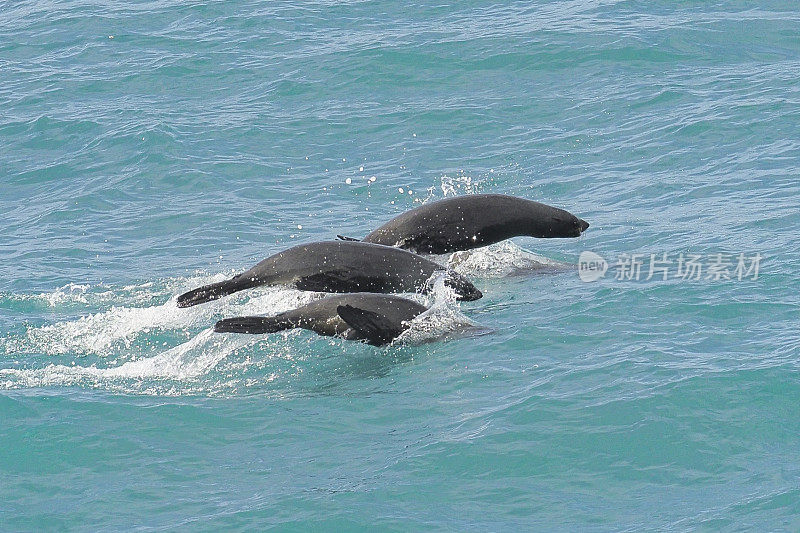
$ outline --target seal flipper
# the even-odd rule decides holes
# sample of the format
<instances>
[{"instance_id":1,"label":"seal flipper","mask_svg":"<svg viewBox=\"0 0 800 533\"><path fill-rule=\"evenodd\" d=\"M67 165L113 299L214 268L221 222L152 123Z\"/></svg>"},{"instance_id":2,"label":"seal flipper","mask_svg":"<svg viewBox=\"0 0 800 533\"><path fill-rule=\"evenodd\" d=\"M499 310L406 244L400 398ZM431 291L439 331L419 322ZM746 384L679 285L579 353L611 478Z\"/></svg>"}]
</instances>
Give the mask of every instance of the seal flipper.
<instances>
[{"instance_id":1,"label":"seal flipper","mask_svg":"<svg viewBox=\"0 0 800 533\"><path fill-rule=\"evenodd\" d=\"M227 280L222 282L211 284L194 289L178 296L177 301L177 306L183 308L192 306L214 300L231 293L235 291L225 289L230 280Z\"/></svg>"},{"instance_id":2,"label":"seal flipper","mask_svg":"<svg viewBox=\"0 0 800 533\"><path fill-rule=\"evenodd\" d=\"M345 241L353 241L360 242L360 239L350 237L337 234L337 238L340 240Z\"/></svg>"},{"instance_id":3,"label":"seal flipper","mask_svg":"<svg viewBox=\"0 0 800 533\"><path fill-rule=\"evenodd\" d=\"M244 274L240 274L228 280L203 286L192 290L178 296L177 301L177 306L182 308L189 307L215 300L242 290L254 287L258 285L255 278L247 278Z\"/></svg>"},{"instance_id":4,"label":"seal flipper","mask_svg":"<svg viewBox=\"0 0 800 533\"><path fill-rule=\"evenodd\" d=\"M354 307L348 304L337 306L337 312L340 317L362 337L366 339L369 344L377 346L388 344L402 333L404 329L400 324L393 322L386 317L374 312Z\"/></svg>"},{"instance_id":5,"label":"seal flipper","mask_svg":"<svg viewBox=\"0 0 800 533\"><path fill-rule=\"evenodd\" d=\"M214 332L227 333L236 333L255 334L272 333L288 329L294 328L295 324L290 320L280 315L272 317L246 316L223 319L217 322L214 327Z\"/></svg>"}]
</instances>

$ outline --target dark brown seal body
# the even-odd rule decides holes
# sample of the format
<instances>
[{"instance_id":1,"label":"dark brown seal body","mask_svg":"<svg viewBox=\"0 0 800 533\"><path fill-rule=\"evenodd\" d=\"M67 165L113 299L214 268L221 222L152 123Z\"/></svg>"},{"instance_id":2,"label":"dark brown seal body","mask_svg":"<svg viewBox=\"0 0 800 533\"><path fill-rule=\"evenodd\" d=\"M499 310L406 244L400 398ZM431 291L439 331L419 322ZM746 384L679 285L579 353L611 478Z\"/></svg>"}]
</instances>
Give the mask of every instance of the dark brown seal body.
<instances>
[{"instance_id":1,"label":"dark brown seal body","mask_svg":"<svg viewBox=\"0 0 800 533\"><path fill-rule=\"evenodd\" d=\"M224 319L217 322L214 328L216 332L227 332L253 334L271 333L288 329L301 328L313 331L321 335L342 337L349 340L366 340L369 344L380 345L389 343L407 329L410 321L425 311L426 307L416 302L399 296L368 293L329 296L289 311L270 317L249 316Z\"/></svg>"},{"instance_id":2,"label":"dark brown seal body","mask_svg":"<svg viewBox=\"0 0 800 533\"><path fill-rule=\"evenodd\" d=\"M434 272L443 271L445 276L444 284L453 289L461 300L473 301L481 297L481 292L465 277L436 263L409 251L377 244L348 241L327 241L299 245L269 257L250 269L228 280L204 286L180 295L177 300L178 307L187 307L213 300L242 290L264 285L283 285L309 291L342 293L351 292L395 293L400 292L429 292L431 288L429 281Z\"/></svg>"},{"instance_id":3,"label":"dark brown seal body","mask_svg":"<svg viewBox=\"0 0 800 533\"><path fill-rule=\"evenodd\" d=\"M562 209L521 198L497 194L479 194L454 197L426 204L400 215L368 234L362 242L394 246L424 254L441 254L471 249L495 243L516 236L529 236L543 238L556 238L577 237L590 226L587 222Z\"/></svg>"}]
</instances>

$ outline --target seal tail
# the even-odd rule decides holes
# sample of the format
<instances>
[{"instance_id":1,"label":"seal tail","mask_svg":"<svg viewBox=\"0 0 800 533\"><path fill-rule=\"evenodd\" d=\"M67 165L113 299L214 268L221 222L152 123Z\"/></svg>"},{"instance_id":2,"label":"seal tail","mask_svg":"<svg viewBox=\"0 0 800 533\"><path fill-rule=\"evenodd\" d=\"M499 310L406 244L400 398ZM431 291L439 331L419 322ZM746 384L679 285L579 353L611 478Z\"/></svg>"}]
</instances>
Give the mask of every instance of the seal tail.
<instances>
[{"instance_id":1,"label":"seal tail","mask_svg":"<svg viewBox=\"0 0 800 533\"><path fill-rule=\"evenodd\" d=\"M363 338L367 340L368 344L378 346L388 344L402 333L403 327L399 324L393 322L386 317L377 313L348 305L343 305L337 306L337 314Z\"/></svg>"},{"instance_id":2,"label":"seal tail","mask_svg":"<svg viewBox=\"0 0 800 533\"><path fill-rule=\"evenodd\" d=\"M214 332L227 333L234 333L257 334L272 333L296 327L291 320L279 315L272 317L247 316L224 319L217 322L214 327Z\"/></svg>"},{"instance_id":3,"label":"seal tail","mask_svg":"<svg viewBox=\"0 0 800 533\"><path fill-rule=\"evenodd\" d=\"M192 290L178 296L177 301L177 306L182 308L189 307L211 301L254 286L254 283L243 283L241 275L224 281L203 286Z\"/></svg>"}]
</instances>

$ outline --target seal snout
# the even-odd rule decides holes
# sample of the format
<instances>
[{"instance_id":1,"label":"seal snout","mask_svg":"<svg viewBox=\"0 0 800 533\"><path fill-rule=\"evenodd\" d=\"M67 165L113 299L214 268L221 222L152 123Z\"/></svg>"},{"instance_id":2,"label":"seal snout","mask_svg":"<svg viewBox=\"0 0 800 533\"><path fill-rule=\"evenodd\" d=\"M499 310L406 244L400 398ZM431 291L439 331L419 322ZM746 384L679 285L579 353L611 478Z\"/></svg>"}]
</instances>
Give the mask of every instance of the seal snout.
<instances>
[{"instance_id":1,"label":"seal snout","mask_svg":"<svg viewBox=\"0 0 800 533\"><path fill-rule=\"evenodd\" d=\"M589 223L582 219L578 218L579 229L579 233L581 233L585 231L590 225Z\"/></svg>"},{"instance_id":2,"label":"seal snout","mask_svg":"<svg viewBox=\"0 0 800 533\"><path fill-rule=\"evenodd\" d=\"M457 297L456 299L459 301L474 301L482 298L483 296L481 291L473 287L473 290L468 291L464 294Z\"/></svg>"}]
</instances>

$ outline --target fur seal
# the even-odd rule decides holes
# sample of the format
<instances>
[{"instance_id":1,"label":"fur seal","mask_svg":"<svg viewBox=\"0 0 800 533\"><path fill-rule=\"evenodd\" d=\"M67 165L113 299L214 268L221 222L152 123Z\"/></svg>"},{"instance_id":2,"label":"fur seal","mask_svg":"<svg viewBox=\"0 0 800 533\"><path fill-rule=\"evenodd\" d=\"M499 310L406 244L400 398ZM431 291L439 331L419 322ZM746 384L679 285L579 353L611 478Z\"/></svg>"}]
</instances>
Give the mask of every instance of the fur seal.
<instances>
[{"instance_id":1,"label":"fur seal","mask_svg":"<svg viewBox=\"0 0 800 533\"><path fill-rule=\"evenodd\" d=\"M441 254L467 250L488 245L516 236L529 236L543 238L558 238L577 237L589 227L589 223L564 210L518 197L496 194L477 194L449 198L423 205L400 215L371 232L362 241L393 246L424 254ZM345 240L356 240L347 237L337 236Z\"/></svg>"},{"instance_id":2,"label":"fur seal","mask_svg":"<svg viewBox=\"0 0 800 533\"><path fill-rule=\"evenodd\" d=\"M404 292L429 292L431 288L429 280L436 271L445 271L445 284L456 292L459 300L473 301L482 297L481 292L465 277L434 262L406 250L370 243L346 241L326 241L299 245L264 259L252 268L228 280L208 285L186 292L177 298L177 307L188 307L216 299L243 290L263 285L285 285L308 291L341 293L350 292L374 292L381 293Z\"/></svg>"},{"instance_id":3,"label":"fur seal","mask_svg":"<svg viewBox=\"0 0 800 533\"><path fill-rule=\"evenodd\" d=\"M301 328L313 331L321 335L341 337L348 340L365 340L368 344L377 345L388 344L408 328L408 322L428 309L424 305L399 296L369 293L359 293L328 296L295 309L270 317L250 316L229 318L218 321L214 327L214 331L253 334L272 333L288 329Z\"/></svg>"}]
</instances>

